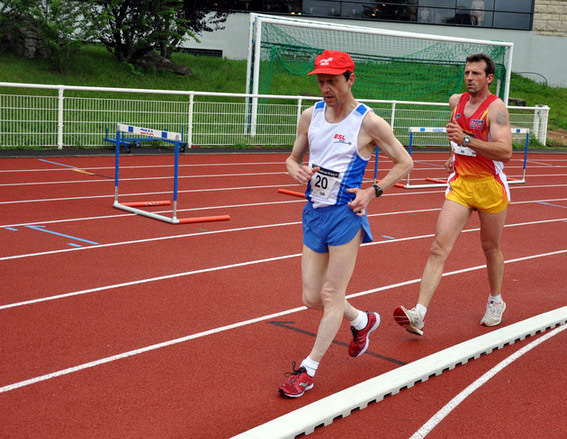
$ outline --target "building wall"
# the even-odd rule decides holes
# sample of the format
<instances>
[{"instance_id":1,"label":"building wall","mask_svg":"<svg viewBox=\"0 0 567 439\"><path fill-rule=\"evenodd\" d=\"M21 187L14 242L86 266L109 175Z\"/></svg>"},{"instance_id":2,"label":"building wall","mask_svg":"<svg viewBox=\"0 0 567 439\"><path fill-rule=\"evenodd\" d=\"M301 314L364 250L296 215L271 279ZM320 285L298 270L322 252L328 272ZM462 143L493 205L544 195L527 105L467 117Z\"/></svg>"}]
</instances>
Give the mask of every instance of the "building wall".
<instances>
[{"instance_id":1,"label":"building wall","mask_svg":"<svg viewBox=\"0 0 567 439\"><path fill-rule=\"evenodd\" d=\"M567 0L536 0L535 5L533 27L533 32L538 35L543 35L565 37L567 36Z\"/></svg>"},{"instance_id":2,"label":"building wall","mask_svg":"<svg viewBox=\"0 0 567 439\"><path fill-rule=\"evenodd\" d=\"M351 25L439 35L510 42L514 43L512 67L513 72L522 74L531 79L553 86L567 88L567 58L565 54L567 50L567 0L536 0L533 31L524 31L466 27L440 26L419 24L318 18L309 18L314 21L337 22ZM246 59L248 46L249 13L236 13L228 17L224 30L199 35L200 43L190 41L186 43L186 47L208 50L222 50L223 58L239 60Z\"/></svg>"}]
</instances>

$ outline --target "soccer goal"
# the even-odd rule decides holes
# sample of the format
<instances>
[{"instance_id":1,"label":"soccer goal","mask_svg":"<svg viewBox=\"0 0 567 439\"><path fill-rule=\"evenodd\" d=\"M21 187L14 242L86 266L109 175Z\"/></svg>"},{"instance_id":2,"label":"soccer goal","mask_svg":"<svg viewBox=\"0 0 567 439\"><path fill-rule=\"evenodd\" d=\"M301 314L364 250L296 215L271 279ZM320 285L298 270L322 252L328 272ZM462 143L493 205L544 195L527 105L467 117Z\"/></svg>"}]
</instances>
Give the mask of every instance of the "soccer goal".
<instances>
[{"instance_id":1,"label":"soccer goal","mask_svg":"<svg viewBox=\"0 0 567 439\"><path fill-rule=\"evenodd\" d=\"M115 153L115 195L113 207L115 208L172 224L182 224L229 220L230 216L226 215L186 218L181 219L177 217L178 182L179 170L179 153L182 146L182 134L180 133L151 129L122 124L117 124L115 142L116 146ZM172 198L173 198L173 211L171 217L162 214L141 209L143 207L168 206L172 204L170 200L145 201L119 202L120 160L120 147L124 139L123 134L142 136L141 140L159 140L175 144L174 157L174 168Z\"/></svg>"},{"instance_id":2,"label":"soccer goal","mask_svg":"<svg viewBox=\"0 0 567 439\"><path fill-rule=\"evenodd\" d=\"M419 144L423 146L430 144L436 144L441 134L443 136L446 144L447 143L446 128L436 127L409 127L409 142L408 151L411 156L417 138L419 140ZM527 160L529 141L529 134L530 130L526 128L511 128L511 132L514 138L524 138L524 150L522 170L522 174L520 178L507 176L508 184L516 184L525 183ZM447 187L447 178L425 177L426 183L415 183L415 179L411 181L411 172L406 176L406 182L396 184L397 187L408 189L415 188Z\"/></svg>"},{"instance_id":3,"label":"soccer goal","mask_svg":"<svg viewBox=\"0 0 567 439\"><path fill-rule=\"evenodd\" d=\"M359 99L446 102L451 95L462 91L465 59L469 55L476 53L486 53L496 62L496 69L493 93L497 94L504 102L508 101L512 61L513 43L507 42L471 39L347 25L336 22L321 22L304 19L273 16L258 14L250 14L247 74L247 94L270 94L271 83L281 75L305 75L312 70L315 57L325 49L330 49L348 52L356 63L356 79L352 91Z\"/></svg>"}]
</instances>

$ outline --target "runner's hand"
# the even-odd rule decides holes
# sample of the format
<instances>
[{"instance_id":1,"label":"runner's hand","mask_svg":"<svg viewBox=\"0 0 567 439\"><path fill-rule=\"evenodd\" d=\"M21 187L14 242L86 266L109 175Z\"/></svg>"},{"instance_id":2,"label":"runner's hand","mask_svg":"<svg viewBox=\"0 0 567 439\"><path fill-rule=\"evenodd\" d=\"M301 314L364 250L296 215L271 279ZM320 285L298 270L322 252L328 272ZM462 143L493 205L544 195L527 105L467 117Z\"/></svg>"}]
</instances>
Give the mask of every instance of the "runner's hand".
<instances>
[{"instance_id":1,"label":"runner's hand","mask_svg":"<svg viewBox=\"0 0 567 439\"><path fill-rule=\"evenodd\" d=\"M309 181L314 174L319 171L320 167L308 168L310 167L304 165L299 168L295 178L296 181L301 184L308 184Z\"/></svg>"},{"instance_id":2,"label":"runner's hand","mask_svg":"<svg viewBox=\"0 0 567 439\"><path fill-rule=\"evenodd\" d=\"M458 145L462 145L465 135L462 129L458 124L454 123L449 123L446 125L446 129L448 136L449 140L454 142Z\"/></svg>"},{"instance_id":3,"label":"runner's hand","mask_svg":"<svg viewBox=\"0 0 567 439\"><path fill-rule=\"evenodd\" d=\"M366 214L366 208L373 197L368 191L356 187L354 188L350 188L346 190L350 193L354 193L356 195L354 200L348 203L349 206L353 211L356 215L361 217Z\"/></svg>"},{"instance_id":4,"label":"runner's hand","mask_svg":"<svg viewBox=\"0 0 567 439\"><path fill-rule=\"evenodd\" d=\"M444 166L447 172L449 173L453 173L454 171L454 163L452 155L445 163Z\"/></svg>"}]
</instances>

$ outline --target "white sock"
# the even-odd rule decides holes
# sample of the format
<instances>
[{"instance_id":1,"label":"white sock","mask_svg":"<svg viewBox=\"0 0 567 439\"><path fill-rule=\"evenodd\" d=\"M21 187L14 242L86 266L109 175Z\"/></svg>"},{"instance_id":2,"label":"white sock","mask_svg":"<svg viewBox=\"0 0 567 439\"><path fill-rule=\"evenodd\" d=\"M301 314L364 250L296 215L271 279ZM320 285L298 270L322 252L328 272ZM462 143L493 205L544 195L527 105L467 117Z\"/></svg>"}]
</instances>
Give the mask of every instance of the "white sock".
<instances>
[{"instance_id":1,"label":"white sock","mask_svg":"<svg viewBox=\"0 0 567 439\"><path fill-rule=\"evenodd\" d=\"M361 330L365 328L367 326L368 322L368 315L365 313L367 312L359 311L357 317L353 320L349 322L356 330Z\"/></svg>"},{"instance_id":2,"label":"white sock","mask_svg":"<svg viewBox=\"0 0 567 439\"><path fill-rule=\"evenodd\" d=\"M306 370L308 374L312 377L314 377L317 369L319 365L319 363L314 361L309 356L303 360L301 364L301 366L305 367Z\"/></svg>"},{"instance_id":3,"label":"white sock","mask_svg":"<svg viewBox=\"0 0 567 439\"><path fill-rule=\"evenodd\" d=\"M502 302L502 298L500 293L499 295L495 296L489 296L489 300L488 298L489 303L492 302L496 304L500 304Z\"/></svg>"},{"instance_id":4,"label":"white sock","mask_svg":"<svg viewBox=\"0 0 567 439\"><path fill-rule=\"evenodd\" d=\"M423 319L424 319L427 312L427 308L423 305L421 304L417 304L416 306L416 310L421 314L422 318Z\"/></svg>"}]
</instances>

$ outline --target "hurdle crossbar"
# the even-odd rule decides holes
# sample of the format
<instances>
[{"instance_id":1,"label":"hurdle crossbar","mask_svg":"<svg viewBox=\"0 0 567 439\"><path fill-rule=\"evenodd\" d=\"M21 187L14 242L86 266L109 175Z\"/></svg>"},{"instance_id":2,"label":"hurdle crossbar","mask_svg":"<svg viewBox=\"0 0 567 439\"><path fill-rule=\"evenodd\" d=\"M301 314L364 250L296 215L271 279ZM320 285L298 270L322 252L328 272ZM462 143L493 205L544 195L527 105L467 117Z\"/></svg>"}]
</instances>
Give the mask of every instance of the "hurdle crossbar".
<instances>
[{"instance_id":1,"label":"hurdle crossbar","mask_svg":"<svg viewBox=\"0 0 567 439\"><path fill-rule=\"evenodd\" d=\"M177 215L179 153L181 146L182 134L180 133L145 128L124 124L118 123L116 128L115 153L115 195L113 207L122 210L142 216L166 222L172 224L181 224L229 220L231 216L225 215L179 219ZM145 136L150 138L172 143L175 145L174 154L174 174L173 197L173 212L172 217L170 217L138 208L148 206L162 206L171 204L170 200L148 201L141 201L122 203L119 202L119 184L120 150L122 132Z\"/></svg>"},{"instance_id":2,"label":"hurdle crossbar","mask_svg":"<svg viewBox=\"0 0 567 439\"><path fill-rule=\"evenodd\" d=\"M161 141L165 140L162 136L158 136L147 134L143 128L138 129L140 130L134 130L134 129L121 132L121 136L118 138L113 137L109 137L108 130L106 128L106 133L103 140L107 142L118 144L125 147L127 153L131 152L131 146L140 146L140 142L144 142ZM185 143L180 143L180 150L182 153L185 149ZM138 134L144 137L126 137L126 134L131 135ZM181 127L181 141L184 136L184 129L185 128Z\"/></svg>"},{"instance_id":3,"label":"hurdle crossbar","mask_svg":"<svg viewBox=\"0 0 567 439\"><path fill-rule=\"evenodd\" d=\"M520 179L508 177L508 184L518 184L525 183L527 161L527 157L529 142L529 134L530 130L526 128L511 128L511 134L525 134L524 159L523 163L522 178ZM420 189L418 188L447 187L446 180L428 177L425 180L431 183L421 184L412 184L410 173L406 176L406 183L397 186L407 189L414 188ZM409 127L409 142L408 151L411 156L412 154L413 140L414 133L446 133L446 128L442 127Z\"/></svg>"}]
</instances>

